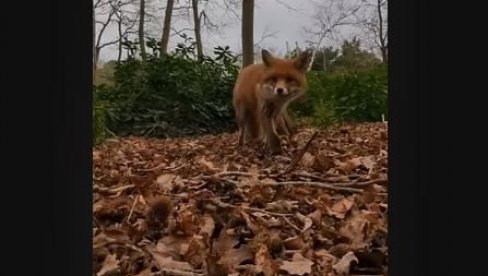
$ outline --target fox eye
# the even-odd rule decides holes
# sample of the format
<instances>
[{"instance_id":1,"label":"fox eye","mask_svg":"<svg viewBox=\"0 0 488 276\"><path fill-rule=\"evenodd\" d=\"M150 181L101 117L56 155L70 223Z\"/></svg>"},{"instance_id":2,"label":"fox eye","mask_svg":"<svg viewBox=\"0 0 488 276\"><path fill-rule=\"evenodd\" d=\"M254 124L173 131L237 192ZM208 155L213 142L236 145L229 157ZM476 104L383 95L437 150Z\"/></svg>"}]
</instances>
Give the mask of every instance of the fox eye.
<instances>
[{"instance_id":1,"label":"fox eye","mask_svg":"<svg viewBox=\"0 0 488 276\"><path fill-rule=\"evenodd\" d=\"M291 78L292 77L287 77L286 81L288 82L286 83L291 83L292 84L296 83L295 79Z\"/></svg>"},{"instance_id":2,"label":"fox eye","mask_svg":"<svg viewBox=\"0 0 488 276\"><path fill-rule=\"evenodd\" d=\"M275 83L277 82L277 78L275 77L270 77L269 80L270 82Z\"/></svg>"}]
</instances>

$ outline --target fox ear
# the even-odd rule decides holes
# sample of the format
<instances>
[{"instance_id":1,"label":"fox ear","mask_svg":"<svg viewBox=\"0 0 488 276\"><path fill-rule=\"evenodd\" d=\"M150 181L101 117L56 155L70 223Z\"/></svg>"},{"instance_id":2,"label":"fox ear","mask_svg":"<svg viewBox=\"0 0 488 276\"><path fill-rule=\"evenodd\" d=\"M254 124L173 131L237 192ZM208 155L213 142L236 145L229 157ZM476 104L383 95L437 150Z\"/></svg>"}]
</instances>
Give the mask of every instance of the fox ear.
<instances>
[{"instance_id":1,"label":"fox ear","mask_svg":"<svg viewBox=\"0 0 488 276\"><path fill-rule=\"evenodd\" d=\"M262 59L263 63L267 66L270 66L272 63L274 59L273 55L268 51L266 49L262 49Z\"/></svg>"},{"instance_id":2,"label":"fox ear","mask_svg":"<svg viewBox=\"0 0 488 276\"><path fill-rule=\"evenodd\" d=\"M307 50L303 52L296 58L295 57L294 63L295 67L301 71L306 71L310 62L311 56L311 52L308 50Z\"/></svg>"}]
</instances>

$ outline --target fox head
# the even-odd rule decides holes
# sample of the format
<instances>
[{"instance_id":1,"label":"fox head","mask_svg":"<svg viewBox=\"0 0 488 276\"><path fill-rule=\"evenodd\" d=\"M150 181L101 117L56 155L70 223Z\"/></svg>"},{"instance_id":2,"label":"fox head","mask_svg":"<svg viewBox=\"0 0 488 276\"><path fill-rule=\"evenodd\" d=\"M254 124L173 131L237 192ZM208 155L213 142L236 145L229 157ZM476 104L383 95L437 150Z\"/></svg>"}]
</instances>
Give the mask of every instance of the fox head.
<instances>
[{"instance_id":1,"label":"fox head","mask_svg":"<svg viewBox=\"0 0 488 276\"><path fill-rule=\"evenodd\" d=\"M302 52L299 56L293 59L281 59L274 56L267 50L263 49L262 52L262 58L265 70L261 80L261 87L266 98L294 99L305 93L306 85L305 73L309 64L311 55L309 51Z\"/></svg>"}]
</instances>

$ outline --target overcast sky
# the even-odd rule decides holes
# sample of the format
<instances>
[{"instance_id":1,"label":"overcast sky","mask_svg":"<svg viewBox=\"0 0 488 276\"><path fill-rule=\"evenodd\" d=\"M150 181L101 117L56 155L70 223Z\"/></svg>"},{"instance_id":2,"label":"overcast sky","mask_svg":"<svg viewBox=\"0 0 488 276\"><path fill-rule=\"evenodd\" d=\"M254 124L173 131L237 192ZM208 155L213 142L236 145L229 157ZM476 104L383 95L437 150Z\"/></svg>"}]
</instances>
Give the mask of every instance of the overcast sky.
<instances>
[{"instance_id":1,"label":"overcast sky","mask_svg":"<svg viewBox=\"0 0 488 276\"><path fill-rule=\"evenodd\" d=\"M300 47L306 47L306 40L310 39L310 35L304 32L304 27L313 28L314 22L312 18L314 14L314 1L320 0L255 0L254 31L254 39L256 43L261 39L263 34L273 34L274 36L265 38L259 45L265 48L269 48L273 50L278 50L278 54L284 54L286 47L287 40L290 48L294 47L297 41ZM204 48L207 52L212 50L213 46L230 46L234 52L241 52L241 28L240 21L232 12L227 12L223 9L213 9L208 9L209 18L219 25L225 25L220 28L220 33L204 31L202 39ZM162 26L163 10L156 13L157 17L151 20L147 25L148 32L159 38ZM117 58L117 47L114 45L103 49L100 58L101 62ZM173 19L173 26L177 29L181 29L187 27L191 27L189 20L180 16ZM116 40L117 34L115 26L107 29L103 37L103 41ZM176 36L170 37L170 48L174 47L180 39ZM162 5L163 0L151 0L156 2L156 4ZM186 32L190 37L194 37L192 30ZM205 10L205 4L202 3L200 7ZM329 40L328 44L335 44ZM241 12L237 10L239 17Z\"/></svg>"}]
</instances>

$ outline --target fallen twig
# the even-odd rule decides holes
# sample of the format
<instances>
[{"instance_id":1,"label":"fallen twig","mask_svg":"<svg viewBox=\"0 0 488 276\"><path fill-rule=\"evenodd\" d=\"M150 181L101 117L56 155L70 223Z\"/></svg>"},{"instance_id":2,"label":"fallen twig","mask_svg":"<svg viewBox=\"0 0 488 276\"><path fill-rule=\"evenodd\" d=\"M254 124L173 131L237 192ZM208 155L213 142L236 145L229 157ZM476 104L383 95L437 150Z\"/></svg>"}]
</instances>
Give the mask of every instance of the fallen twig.
<instances>
[{"instance_id":1,"label":"fallen twig","mask_svg":"<svg viewBox=\"0 0 488 276\"><path fill-rule=\"evenodd\" d=\"M303 231L301 230L303 229L301 229L297 226L292 223L288 218L284 217L282 218L293 228L299 232Z\"/></svg>"},{"instance_id":2,"label":"fallen twig","mask_svg":"<svg viewBox=\"0 0 488 276\"><path fill-rule=\"evenodd\" d=\"M220 207L225 208L240 208L246 210L257 212L258 212L272 216L281 216L279 217L293 216L293 214L287 214L277 213L271 212L257 208L250 207L246 206L238 206L222 202L223 201L215 200L215 199L211 201Z\"/></svg>"},{"instance_id":3,"label":"fallen twig","mask_svg":"<svg viewBox=\"0 0 488 276\"><path fill-rule=\"evenodd\" d=\"M228 179L221 177L217 177L213 175L211 176L201 176L199 177L203 180L219 180L223 182L226 182L230 184L235 186L239 185L239 182ZM205 184L201 184L197 187L200 188L200 185L203 186L207 185Z\"/></svg>"},{"instance_id":4,"label":"fallen twig","mask_svg":"<svg viewBox=\"0 0 488 276\"><path fill-rule=\"evenodd\" d=\"M295 168L307 150L310 145L312 141L317 135L319 132L320 131L316 131L309 140L306 144L300 151L292 161L288 167L284 172L279 175L282 175L288 173Z\"/></svg>"},{"instance_id":5,"label":"fallen twig","mask_svg":"<svg viewBox=\"0 0 488 276\"><path fill-rule=\"evenodd\" d=\"M254 176L252 174L247 172L233 171L226 171L215 174L214 176L219 178L227 176L237 176L250 177Z\"/></svg>"},{"instance_id":6,"label":"fallen twig","mask_svg":"<svg viewBox=\"0 0 488 276\"><path fill-rule=\"evenodd\" d=\"M93 191L96 192L103 192L107 193L114 194L120 193L128 189L130 189L134 187L136 185L130 184L128 185L122 186L114 188L101 187L97 185L94 185L93 187Z\"/></svg>"},{"instance_id":7,"label":"fallen twig","mask_svg":"<svg viewBox=\"0 0 488 276\"><path fill-rule=\"evenodd\" d=\"M361 182L357 181L357 180L350 182L339 183L335 183L333 184L339 186L344 187L363 187L368 186L374 184L385 184L387 183L387 179L381 178L377 179L375 179L367 181Z\"/></svg>"},{"instance_id":8,"label":"fallen twig","mask_svg":"<svg viewBox=\"0 0 488 276\"><path fill-rule=\"evenodd\" d=\"M189 165L184 165L172 167L166 167L165 164L161 164L157 166L152 168L144 169L137 169L137 171L144 172L148 172L160 170L166 171L164 170L176 170L185 167Z\"/></svg>"},{"instance_id":9,"label":"fallen twig","mask_svg":"<svg viewBox=\"0 0 488 276\"><path fill-rule=\"evenodd\" d=\"M358 192L358 193L363 191L364 190L360 189L345 187L333 184L318 182L296 181L290 181L286 182L259 182L259 185L272 186L293 185L303 185L310 186L332 190L337 191Z\"/></svg>"},{"instance_id":10,"label":"fallen twig","mask_svg":"<svg viewBox=\"0 0 488 276\"><path fill-rule=\"evenodd\" d=\"M170 275L177 276L204 276L204 274L193 272L182 271L173 269L161 269L160 271L152 273L151 275L154 276Z\"/></svg>"},{"instance_id":11,"label":"fallen twig","mask_svg":"<svg viewBox=\"0 0 488 276\"><path fill-rule=\"evenodd\" d=\"M127 218L127 222L130 222L130 219L131 217L136 204L137 204L139 196L140 195L136 195L134 199L134 201L130 210L129 214Z\"/></svg>"},{"instance_id":12,"label":"fallen twig","mask_svg":"<svg viewBox=\"0 0 488 276\"><path fill-rule=\"evenodd\" d=\"M111 238L106 237L106 242L99 246L93 246L94 249L106 246L106 245L115 244L123 246L131 249L137 252L141 253L146 251L128 242L121 241Z\"/></svg>"}]
</instances>

